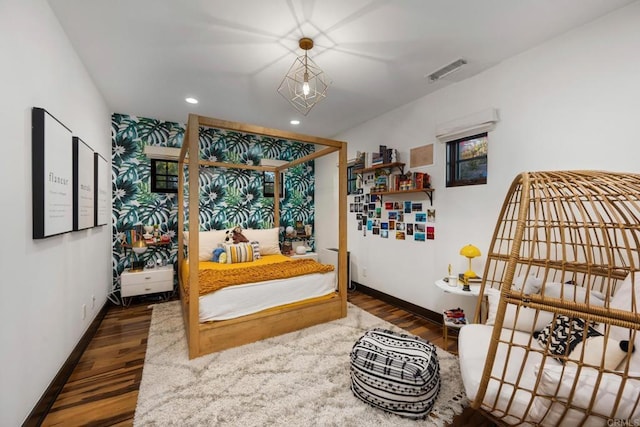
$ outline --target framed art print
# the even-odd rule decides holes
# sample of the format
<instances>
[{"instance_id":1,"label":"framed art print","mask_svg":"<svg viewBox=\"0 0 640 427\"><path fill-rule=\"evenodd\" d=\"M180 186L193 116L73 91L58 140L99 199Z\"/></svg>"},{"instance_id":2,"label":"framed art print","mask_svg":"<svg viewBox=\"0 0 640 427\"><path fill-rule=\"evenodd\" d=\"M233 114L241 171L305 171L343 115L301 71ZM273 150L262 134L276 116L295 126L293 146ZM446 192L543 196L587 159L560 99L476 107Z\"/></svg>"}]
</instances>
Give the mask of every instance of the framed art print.
<instances>
[{"instance_id":1,"label":"framed art print","mask_svg":"<svg viewBox=\"0 0 640 427\"><path fill-rule=\"evenodd\" d=\"M32 200L33 222L33 239L39 239L73 231L73 156L72 131L44 109L35 106L32 110Z\"/></svg>"},{"instance_id":2,"label":"framed art print","mask_svg":"<svg viewBox=\"0 0 640 427\"><path fill-rule=\"evenodd\" d=\"M109 199L111 190L110 179L110 173L107 161L98 153L94 153L94 169L95 173L94 184L94 207L94 222L95 226L100 226L108 224L110 219Z\"/></svg>"},{"instance_id":3,"label":"framed art print","mask_svg":"<svg viewBox=\"0 0 640 427\"><path fill-rule=\"evenodd\" d=\"M74 181L73 192L73 230L81 230L93 227L95 219L94 216L94 182L95 178L94 171L94 150L78 137L73 137L73 177Z\"/></svg>"}]
</instances>

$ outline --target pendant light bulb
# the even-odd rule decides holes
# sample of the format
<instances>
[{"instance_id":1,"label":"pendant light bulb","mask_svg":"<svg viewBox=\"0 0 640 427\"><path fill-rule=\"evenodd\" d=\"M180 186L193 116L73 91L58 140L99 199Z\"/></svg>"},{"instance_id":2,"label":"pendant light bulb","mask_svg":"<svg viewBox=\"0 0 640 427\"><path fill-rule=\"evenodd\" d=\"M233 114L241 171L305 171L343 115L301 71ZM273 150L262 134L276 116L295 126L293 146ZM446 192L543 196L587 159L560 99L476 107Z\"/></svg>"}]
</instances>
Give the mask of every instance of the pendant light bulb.
<instances>
[{"instance_id":1,"label":"pendant light bulb","mask_svg":"<svg viewBox=\"0 0 640 427\"><path fill-rule=\"evenodd\" d=\"M310 88L308 80L308 74L306 71L304 74L304 80L302 88L303 92L303 93L305 96L309 95L310 92Z\"/></svg>"}]
</instances>

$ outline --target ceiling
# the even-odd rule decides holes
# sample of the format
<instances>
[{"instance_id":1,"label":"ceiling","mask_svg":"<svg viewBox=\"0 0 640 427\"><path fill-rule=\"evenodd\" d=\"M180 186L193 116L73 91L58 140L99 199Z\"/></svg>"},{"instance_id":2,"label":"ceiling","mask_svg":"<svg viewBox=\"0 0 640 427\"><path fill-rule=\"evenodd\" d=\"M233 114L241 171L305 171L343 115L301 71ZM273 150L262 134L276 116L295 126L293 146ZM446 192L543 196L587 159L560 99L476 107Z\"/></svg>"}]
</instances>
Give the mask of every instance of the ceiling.
<instances>
[{"instance_id":1,"label":"ceiling","mask_svg":"<svg viewBox=\"0 0 640 427\"><path fill-rule=\"evenodd\" d=\"M404 104L479 73L516 54L628 4L634 0L236 0L48 0L53 10L110 108L114 112L185 123L190 113L326 137L330 137ZM297 56L303 54L297 43L302 36L314 38L315 46L308 54L331 80L326 99L319 103L305 116L297 112L276 90ZM460 58L469 62L462 69L431 84L425 76ZM199 99L198 105L189 105L183 100L189 96ZM298 118L302 123L294 127L288 121Z\"/></svg>"}]
</instances>

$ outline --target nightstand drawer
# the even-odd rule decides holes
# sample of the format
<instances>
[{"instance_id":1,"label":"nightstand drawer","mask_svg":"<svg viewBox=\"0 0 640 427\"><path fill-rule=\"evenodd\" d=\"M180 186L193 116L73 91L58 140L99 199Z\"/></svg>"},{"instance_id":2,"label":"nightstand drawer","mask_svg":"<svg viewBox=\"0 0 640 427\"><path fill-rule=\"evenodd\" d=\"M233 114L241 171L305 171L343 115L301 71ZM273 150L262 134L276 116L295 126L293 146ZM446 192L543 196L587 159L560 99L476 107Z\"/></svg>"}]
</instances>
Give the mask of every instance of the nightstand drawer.
<instances>
[{"instance_id":1,"label":"nightstand drawer","mask_svg":"<svg viewBox=\"0 0 640 427\"><path fill-rule=\"evenodd\" d=\"M122 284L121 289L121 296L124 297L149 294L160 292L167 292L173 290L173 280L169 281L152 282L129 285Z\"/></svg>"},{"instance_id":2,"label":"nightstand drawer","mask_svg":"<svg viewBox=\"0 0 640 427\"><path fill-rule=\"evenodd\" d=\"M137 272L126 271L121 274L121 296L125 297L148 294L159 292L164 292L173 290L173 268L169 266L153 269L147 269Z\"/></svg>"}]
</instances>

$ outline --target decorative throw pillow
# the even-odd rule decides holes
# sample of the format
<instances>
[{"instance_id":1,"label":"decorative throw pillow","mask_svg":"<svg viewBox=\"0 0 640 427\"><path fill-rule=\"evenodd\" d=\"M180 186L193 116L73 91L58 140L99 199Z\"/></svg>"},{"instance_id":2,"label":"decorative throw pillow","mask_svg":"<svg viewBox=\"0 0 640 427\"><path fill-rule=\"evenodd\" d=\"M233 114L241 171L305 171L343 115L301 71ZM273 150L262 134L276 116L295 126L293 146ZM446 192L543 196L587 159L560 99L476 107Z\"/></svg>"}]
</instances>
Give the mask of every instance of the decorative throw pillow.
<instances>
[{"instance_id":1,"label":"decorative throw pillow","mask_svg":"<svg viewBox=\"0 0 640 427\"><path fill-rule=\"evenodd\" d=\"M253 249L253 259L254 261L261 258L260 249L260 243L257 241L252 241L250 242L249 242Z\"/></svg>"},{"instance_id":2,"label":"decorative throw pillow","mask_svg":"<svg viewBox=\"0 0 640 427\"><path fill-rule=\"evenodd\" d=\"M554 355L560 356L568 356L580 342L589 337L601 336L602 334L589 325L588 330L585 332L585 323L582 319L569 317L564 315L558 315L555 320L545 327L542 331L534 333L534 336L543 347L548 347L549 352ZM561 357L555 359L562 363L566 360Z\"/></svg>"},{"instance_id":3,"label":"decorative throw pillow","mask_svg":"<svg viewBox=\"0 0 640 427\"><path fill-rule=\"evenodd\" d=\"M249 241L255 241L259 242L260 248L260 252L261 256L281 253L279 243L279 228L271 228L267 229L247 229L242 231Z\"/></svg>"},{"instance_id":4,"label":"decorative throw pillow","mask_svg":"<svg viewBox=\"0 0 640 427\"><path fill-rule=\"evenodd\" d=\"M253 246L248 243L240 243L236 244L225 244L226 260L227 264L247 262L252 262L254 259L254 253Z\"/></svg>"},{"instance_id":5,"label":"decorative throw pillow","mask_svg":"<svg viewBox=\"0 0 640 427\"><path fill-rule=\"evenodd\" d=\"M531 272L528 276L518 276L514 279L514 283L512 285L512 289L517 290L521 290L525 294L535 294L539 293L542 285L542 278L536 277L535 273Z\"/></svg>"}]
</instances>

